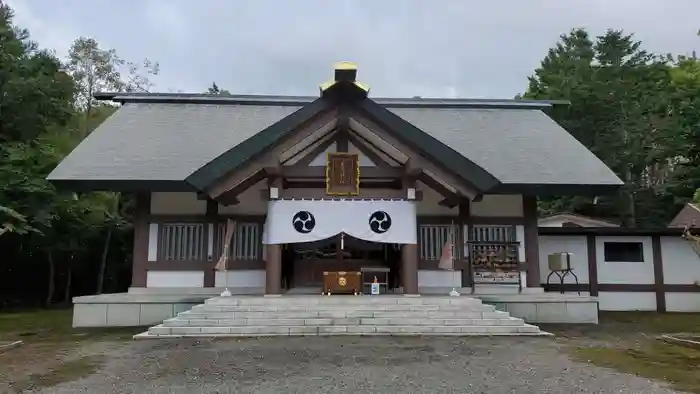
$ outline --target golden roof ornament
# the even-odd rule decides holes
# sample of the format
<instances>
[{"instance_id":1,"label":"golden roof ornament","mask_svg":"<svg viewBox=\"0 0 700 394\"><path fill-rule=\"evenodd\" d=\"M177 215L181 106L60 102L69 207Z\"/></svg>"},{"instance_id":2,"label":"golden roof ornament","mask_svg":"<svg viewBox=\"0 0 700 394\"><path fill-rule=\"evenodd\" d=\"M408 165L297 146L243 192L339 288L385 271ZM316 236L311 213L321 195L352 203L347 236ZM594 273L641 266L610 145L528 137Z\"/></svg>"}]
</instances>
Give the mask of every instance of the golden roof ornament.
<instances>
[{"instance_id":1,"label":"golden roof ornament","mask_svg":"<svg viewBox=\"0 0 700 394\"><path fill-rule=\"evenodd\" d=\"M343 81L351 81L353 84L366 92L370 90L369 86L356 80L357 72L358 68L356 63L348 61L341 61L334 64L334 79L326 82L320 85L320 91L322 93L337 83Z\"/></svg>"}]
</instances>

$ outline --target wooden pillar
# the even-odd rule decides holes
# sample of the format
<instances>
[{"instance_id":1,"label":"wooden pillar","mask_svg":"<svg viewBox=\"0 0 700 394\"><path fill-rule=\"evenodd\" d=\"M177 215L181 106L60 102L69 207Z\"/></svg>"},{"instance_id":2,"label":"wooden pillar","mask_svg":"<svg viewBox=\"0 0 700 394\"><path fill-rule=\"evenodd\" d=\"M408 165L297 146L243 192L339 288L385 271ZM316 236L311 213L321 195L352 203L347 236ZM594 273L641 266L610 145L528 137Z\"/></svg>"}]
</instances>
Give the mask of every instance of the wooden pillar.
<instances>
[{"instance_id":1,"label":"wooden pillar","mask_svg":"<svg viewBox=\"0 0 700 394\"><path fill-rule=\"evenodd\" d=\"M403 289L403 294L418 294L418 253L417 244L404 244L402 247L402 265L401 270Z\"/></svg>"},{"instance_id":2,"label":"wooden pillar","mask_svg":"<svg viewBox=\"0 0 700 394\"><path fill-rule=\"evenodd\" d=\"M135 208L133 222L134 235L132 269L132 278L131 287L146 287L147 283L147 270L149 242L149 223L151 199L151 192L137 193L135 199Z\"/></svg>"},{"instance_id":3,"label":"wooden pillar","mask_svg":"<svg viewBox=\"0 0 700 394\"><path fill-rule=\"evenodd\" d=\"M664 282L665 284L664 278L661 240L659 235L652 235L652 247L653 269L655 281L654 287L656 295L657 312L667 312L666 300L666 296Z\"/></svg>"},{"instance_id":4,"label":"wooden pillar","mask_svg":"<svg viewBox=\"0 0 700 394\"><path fill-rule=\"evenodd\" d=\"M469 241L472 224L471 223L470 202L467 200L463 200L458 207L459 223L458 238L455 243L458 251L457 256L464 264L461 270L462 283L462 287L468 287L473 285L472 278L471 267L468 252L466 250L466 242ZM465 232L465 226L467 227Z\"/></svg>"},{"instance_id":5,"label":"wooden pillar","mask_svg":"<svg viewBox=\"0 0 700 394\"><path fill-rule=\"evenodd\" d=\"M594 297L598 297L599 295L597 260L596 235L592 234L587 234L587 246L589 278L589 290L590 296Z\"/></svg>"},{"instance_id":6,"label":"wooden pillar","mask_svg":"<svg viewBox=\"0 0 700 394\"><path fill-rule=\"evenodd\" d=\"M270 295L277 295L281 294L282 271L282 245L278 244L267 244L263 246L266 248L266 285L265 294ZM279 171L273 174L273 171L269 171L272 175L268 178L268 190L273 187L278 188L279 193L282 194L282 179L279 175ZM277 163L274 167L278 170L281 169Z\"/></svg>"},{"instance_id":7,"label":"wooden pillar","mask_svg":"<svg viewBox=\"0 0 700 394\"><path fill-rule=\"evenodd\" d=\"M272 295L281 294L281 281L282 277L281 272L281 264L282 252L280 244L270 244L266 245L266 285L265 294L270 294Z\"/></svg>"},{"instance_id":8,"label":"wooden pillar","mask_svg":"<svg viewBox=\"0 0 700 394\"><path fill-rule=\"evenodd\" d=\"M205 261L204 266L206 267L204 271L203 284L204 287L215 287L215 280L216 274L214 268L216 261L208 261L207 259L209 254L214 252L208 250L209 238L216 239L216 235L217 227L216 222L218 215L218 202L207 198L206 203L206 215L207 223L205 223L204 232L204 241L207 246L206 252L203 257ZM226 263L228 269L228 260Z\"/></svg>"},{"instance_id":9,"label":"wooden pillar","mask_svg":"<svg viewBox=\"0 0 700 394\"><path fill-rule=\"evenodd\" d=\"M538 224L537 201L536 196L523 196L524 235L525 249L525 256L527 271L527 287L541 287L539 257L539 243Z\"/></svg>"}]
</instances>

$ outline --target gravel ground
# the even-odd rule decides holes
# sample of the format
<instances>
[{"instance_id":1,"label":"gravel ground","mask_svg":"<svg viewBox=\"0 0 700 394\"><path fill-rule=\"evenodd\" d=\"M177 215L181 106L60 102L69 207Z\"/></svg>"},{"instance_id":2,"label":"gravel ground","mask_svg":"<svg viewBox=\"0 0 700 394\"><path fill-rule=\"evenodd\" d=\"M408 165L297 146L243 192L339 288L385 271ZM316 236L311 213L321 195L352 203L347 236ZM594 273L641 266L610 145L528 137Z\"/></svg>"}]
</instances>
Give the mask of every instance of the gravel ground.
<instances>
[{"instance_id":1,"label":"gravel ground","mask_svg":"<svg viewBox=\"0 0 700 394\"><path fill-rule=\"evenodd\" d=\"M228 340L150 340L130 342L123 346L110 347L106 362L98 372L82 379L45 389L41 393L136 393L386 393L640 393L651 394L676 392L649 380L570 361L556 341L544 338L474 338L356 337L278 338Z\"/></svg>"}]
</instances>

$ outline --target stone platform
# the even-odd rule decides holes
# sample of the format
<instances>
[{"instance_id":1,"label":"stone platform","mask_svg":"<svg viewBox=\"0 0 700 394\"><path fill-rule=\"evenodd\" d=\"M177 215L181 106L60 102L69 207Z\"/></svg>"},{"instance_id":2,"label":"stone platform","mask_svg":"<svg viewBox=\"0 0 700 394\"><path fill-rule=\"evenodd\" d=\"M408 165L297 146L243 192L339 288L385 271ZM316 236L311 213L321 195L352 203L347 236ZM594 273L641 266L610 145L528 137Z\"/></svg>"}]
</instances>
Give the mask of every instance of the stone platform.
<instances>
[{"instance_id":1,"label":"stone platform","mask_svg":"<svg viewBox=\"0 0 700 394\"><path fill-rule=\"evenodd\" d=\"M198 305L204 303L207 299L218 296L224 289L218 288L131 288L128 293L107 294L74 298L73 327L84 327L150 326L158 324ZM548 323L579 323L596 324L598 320L598 301L595 297L543 292L541 289L526 289L521 293L503 288L477 288L476 294L471 294L471 288L458 289L462 295L481 299L486 304L493 305L496 310L508 312L510 316L520 318L531 324ZM248 289L232 289L236 297L246 297L263 298L261 289L252 288ZM445 296L451 289L434 289L420 291L424 297L437 296ZM297 290L300 295L306 294L319 297L317 289L310 291ZM383 295L379 297L394 297L397 295Z\"/></svg>"},{"instance_id":2,"label":"stone platform","mask_svg":"<svg viewBox=\"0 0 700 394\"><path fill-rule=\"evenodd\" d=\"M264 336L305 335L457 335L461 336L484 335L549 335L538 328L510 315L504 311L496 311L494 306L483 304L479 299L470 297L385 295L381 296L346 296L294 295L273 297L214 297L186 312L181 312L176 317L164 320L162 324L149 328L147 332L136 335L135 339L178 337Z\"/></svg>"}]
</instances>

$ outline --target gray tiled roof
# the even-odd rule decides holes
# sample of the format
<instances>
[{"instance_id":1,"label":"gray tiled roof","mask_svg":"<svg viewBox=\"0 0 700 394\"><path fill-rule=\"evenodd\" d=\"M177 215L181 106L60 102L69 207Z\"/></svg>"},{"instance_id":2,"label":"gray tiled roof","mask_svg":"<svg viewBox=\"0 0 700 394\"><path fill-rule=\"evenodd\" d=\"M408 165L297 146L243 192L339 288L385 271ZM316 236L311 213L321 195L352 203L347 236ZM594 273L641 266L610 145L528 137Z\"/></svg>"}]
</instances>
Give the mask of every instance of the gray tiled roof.
<instances>
[{"instance_id":1,"label":"gray tiled roof","mask_svg":"<svg viewBox=\"0 0 700 394\"><path fill-rule=\"evenodd\" d=\"M606 165L577 140L548 116L539 110L517 109L486 109L396 108L392 108L392 112L426 132L469 159L490 173L504 184L569 184L592 185L618 185L622 182Z\"/></svg>"},{"instance_id":2,"label":"gray tiled roof","mask_svg":"<svg viewBox=\"0 0 700 394\"><path fill-rule=\"evenodd\" d=\"M300 107L287 106L223 105L196 104L126 103L92 133L62 161L49 176L48 180L159 180L180 181L230 148L292 113Z\"/></svg>"},{"instance_id":3,"label":"gray tiled roof","mask_svg":"<svg viewBox=\"0 0 700 394\"><path fill-rule=\"evenodd\" d=\"M49 176L48 180L102 181L117 180L182 181L198 169L231 148L297 110L304 100L281 101L279 97L274 100L263 100L259 106L247 98L240 103L208 101L197 103L174 100L159 101L152 99L124 100L125 104L77 147ZM377 100L396 114L434 137L480 166L504 183L535 184L620 185L620 180L604 164L568 133L538 108L551 105L546 103L517 103L507 100L478 101L462 100L449 103L434 99L425 105L415 105L413 100L383 100ZM524 104L534 109L522 109Z\"/></svg>"}]
</instances>

